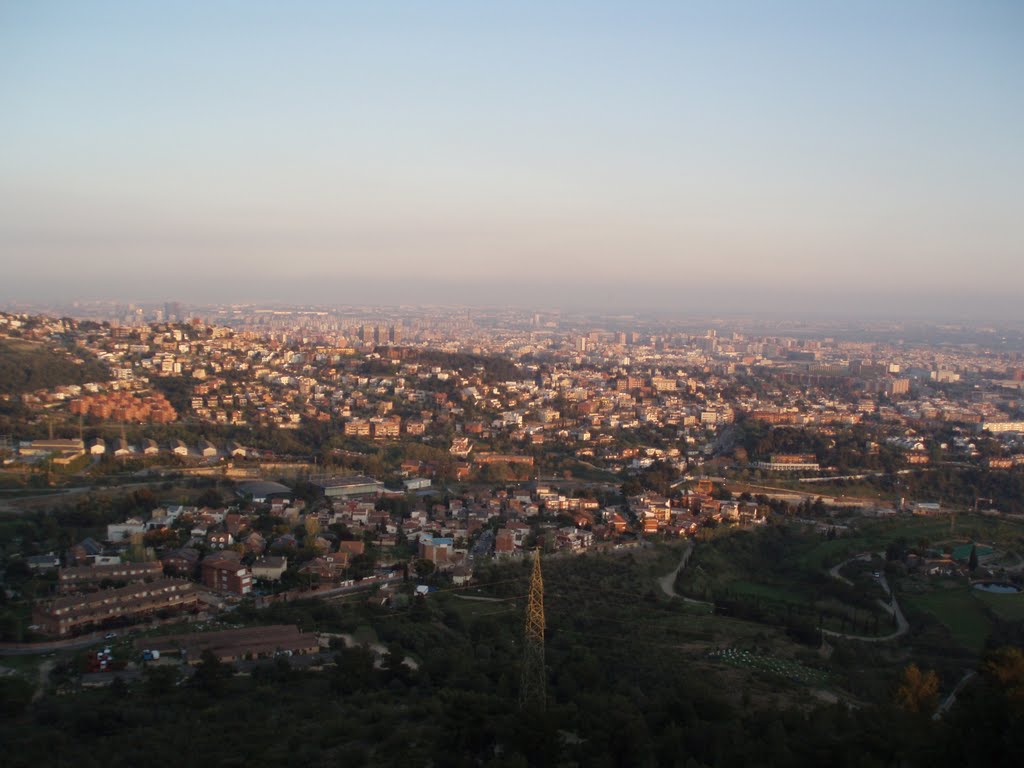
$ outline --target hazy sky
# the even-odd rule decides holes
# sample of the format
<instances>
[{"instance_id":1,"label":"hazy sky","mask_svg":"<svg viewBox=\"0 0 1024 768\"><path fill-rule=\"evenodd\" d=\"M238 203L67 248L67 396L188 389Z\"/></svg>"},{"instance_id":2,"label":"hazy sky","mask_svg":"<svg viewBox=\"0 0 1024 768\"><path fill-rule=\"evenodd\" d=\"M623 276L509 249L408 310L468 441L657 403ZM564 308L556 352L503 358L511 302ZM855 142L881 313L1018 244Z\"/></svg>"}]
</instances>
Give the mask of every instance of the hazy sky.
<instances>
[{"instance_id":1,"label":"hazy sky","mask_svg":"<svg viewBox=\"0 0 1024 768\"><path fill-rule=\"evenodd\" d=\"M768 306L767 296L825 306L953 304L1016 307L1024 282L1024 3L988 1L638 2L262 2L26 1L0 4L0 300L62 296L189 299L385 300L392 284L395 297L525 304L535 285L539 303L607 301L637 307L711 301Z\"/></svg>"}]
</instances>

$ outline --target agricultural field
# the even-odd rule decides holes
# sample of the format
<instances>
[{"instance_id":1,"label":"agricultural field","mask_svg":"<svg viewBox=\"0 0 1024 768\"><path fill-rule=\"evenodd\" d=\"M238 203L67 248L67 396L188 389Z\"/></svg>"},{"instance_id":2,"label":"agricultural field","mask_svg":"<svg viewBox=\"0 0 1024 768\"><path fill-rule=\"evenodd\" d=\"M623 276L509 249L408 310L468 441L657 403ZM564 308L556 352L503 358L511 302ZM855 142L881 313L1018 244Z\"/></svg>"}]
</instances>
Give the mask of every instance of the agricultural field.
<instances>
[{"instance_id":1,"label":"agricultural field","mask_svg":"<svg viewBox=\"0 0 1024 768\"><path fill-rule=\"evenodd\" d=\"M979 652L984 648L985 642L992 630L993 626L983 604L976 596L976 591L967 586L958 586L946 588L940 587L929 592L916 594L908 593L901 595L900 599L912 623L914 619L914 612L925 612L931 615L948 629L953 640L961 646L972 651Z\"/></svg>"},{"instance_id":2,"label":"agricultural field","mask_svg":"<svg viewBox=\"0 0 1024 768\"><path fill-rule=\"evenodd\" d=\"M793 660L769 655L753 653L744 649L730 648L710 652L707 658L736 667L765 673L812 686L828 686L831 681L830 675L822 670L809 667Z\"/></svg>"},{"instance_id":3,"label":"agricultural field","mask_svg":"<svg viewBox=\"0 0 1024 768\"><path fill-rule=\"evenodd\" d=\"M972 589L974 598L984 604L998 617L1002 620L1011 622L1024 621L1024 593L1012 594L994 594Z\"/></svg>"}]
</instances>

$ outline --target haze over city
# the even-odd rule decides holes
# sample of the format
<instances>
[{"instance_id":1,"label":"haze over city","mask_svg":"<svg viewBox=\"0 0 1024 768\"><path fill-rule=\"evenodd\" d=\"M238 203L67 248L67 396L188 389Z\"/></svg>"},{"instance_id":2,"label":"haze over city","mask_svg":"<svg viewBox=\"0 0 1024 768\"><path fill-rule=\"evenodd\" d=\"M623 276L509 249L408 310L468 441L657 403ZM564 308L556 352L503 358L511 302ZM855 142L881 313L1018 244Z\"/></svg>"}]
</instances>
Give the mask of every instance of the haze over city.
<instances>
[{"instance_id":1,"label":"haze over city","mask_svg":"<svg viewBox=\"0 0 1024 768\"><path fill-rule=\"evenodd\" d=\"M1021 31L1024 11L1018 3L588 3L489 5L466 3L239 3L152 5L76 2L10 4L0 11L0 89L7 117L0 125L0 251L5 270L0 302L100 299L214 301L425 302L622 309L761 311L1014 318L1023 282L1020 179L1024 171Z\"/></svg>"},{"instance_id":2,"label":"haze over city","mask_svg":"<svg viewBox=\"0 0 1024 768\"><path fill-rule=\"evenodd\" d=\"M529 767L989 768L1020 764L1024 749L1024 123L1024 3L1020 0L635 0L352 2L38 0L0 3L0 736L3 768L222 765Z\"/></svg>"}]
</instances>

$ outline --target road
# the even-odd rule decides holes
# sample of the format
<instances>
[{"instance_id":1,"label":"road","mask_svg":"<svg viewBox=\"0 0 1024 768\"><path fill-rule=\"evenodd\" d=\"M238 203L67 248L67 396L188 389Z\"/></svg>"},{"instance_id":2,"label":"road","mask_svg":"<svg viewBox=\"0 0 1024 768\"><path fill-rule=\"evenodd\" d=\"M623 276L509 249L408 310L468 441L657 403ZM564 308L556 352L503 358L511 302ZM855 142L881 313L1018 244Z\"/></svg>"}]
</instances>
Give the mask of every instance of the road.
<instances>
[{"instance_id":1,"label":"road","mask_svg":"<svg viewBox=\"0 0 1024 768\"><path fill-rule=\"evenodd\" d=\"M103 643L105 639L105 633L97 632L88 635L65 639L35 643L0 643L0 656L36 655L68 650L79 650Z\"/></svg>"},{"instance_id":2,"label":"road","mask_svg":"<svg viewBox=\"0 0 1024 768\"><path fill-rule=\"evenodd\" d=\"M336 638L340 638L345 644L346 648L351 648L360 645L369 649L375 654L376 658L374 664L375 668L382 668L384 663L384 657L389 653L388 648L378 642L371 642L357 643L353 635L345 633L320 633L319 637ZM410 656L405 656L402 663L409 668L414 671L418 669L418 662Z\"/></svg>"},{"instance_id":3,"label":"road","mask_svg":"<svg viewBox=\"0 0 1024 768\"><path fill-rule=\"evenodd\" d=\"M680 598L685 602L689 603L713 606L712 602L701 601L680 595L675 590L674 585L679 572L684 569L695 547L693 540L688 540L683 550L680 562L674 570L659 578L658 582L665 594L671 598Z\"/></svg>"},{"instance_id":4,"label":"road","mask_svg":"<svg viewBox=\"0 0 1024 768\"><path fill-rule=\"evenodd\" d=\"M956 696L963 688L976 674L975 670L969 670L959 682L954 689L939 707L933 716L932 720L939 720L952 707L956 700Z\"/></svg>"},{"instance_id":5,"label":"road","mask_svg":"<svg viewBox=\"0 0 1024 768\"><path fill-rule=\"evenodd\" d=\"M879 598L878 603L890 616L894 616L897 622L897 629L888 635L880 636L864 636L838 632L822 629L822 634L826 636L857 640L867 642L883 642L897 638L909 631L909 625L888 584L885 575L881 574L878 580L885 591L890 597L890 603ZM848 563L858 559L863 559L863 555L858 555L835 566L829 570L829 575L850 585L854 584L850 580L840 575L839 570ZM879 554L884 556L884 552Z\"/></svg>"},{"instance_id":6,"label":"road","mask_svg":"<svg viewBox=\"0 0 1024 768\"><path fill-rule=\"evenodd\" d=\"M51 489L45 494L3 496L0 504L5 512L17 514L23 514L36 507L45 505L63 497L69 497L92 492L100 494L107 493L113 493L137 488L159 486L166 480L158 480L110 485L57 487ZM9 493L13 494L22 493L24 489L0 489L0 494Z\"/></svg>"},{"instance_id":7,"label":"road","mask_svg":"<svg viewBox=\"0 0 1024 768\"><path fill-rule=\"evenodd\" d=\"M355 592L372 589L377 586L391 585L397 583L401 583L405 578L399 574L393 574L385 578L373 580L365 579L352 584L331 589L296 592L290 593L297 599L311 599L316 598L327 599L347 595Z\"/></svg>"}]
</instances>

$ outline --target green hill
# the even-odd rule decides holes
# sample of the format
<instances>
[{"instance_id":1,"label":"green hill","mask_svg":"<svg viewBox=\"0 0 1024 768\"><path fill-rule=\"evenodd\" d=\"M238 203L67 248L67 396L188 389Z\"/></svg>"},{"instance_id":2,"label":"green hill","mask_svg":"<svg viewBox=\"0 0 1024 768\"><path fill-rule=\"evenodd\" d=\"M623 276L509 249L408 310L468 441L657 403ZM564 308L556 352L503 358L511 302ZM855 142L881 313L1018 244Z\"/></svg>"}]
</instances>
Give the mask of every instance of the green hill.
<instances>
[{"instance_id":1,"label":"green hill","mask_svg":"<svg viewBox=\"0 0 1024 768\"><path fill-rule=\"evenodd\" d=\"M84 350L49 346L42 343L24 341L20 339L0 338L0 394L18 394L68 384L80 384L92 381L103 381L109 379L109 372L105 365Z\"/></svg>"}]
</instances>

